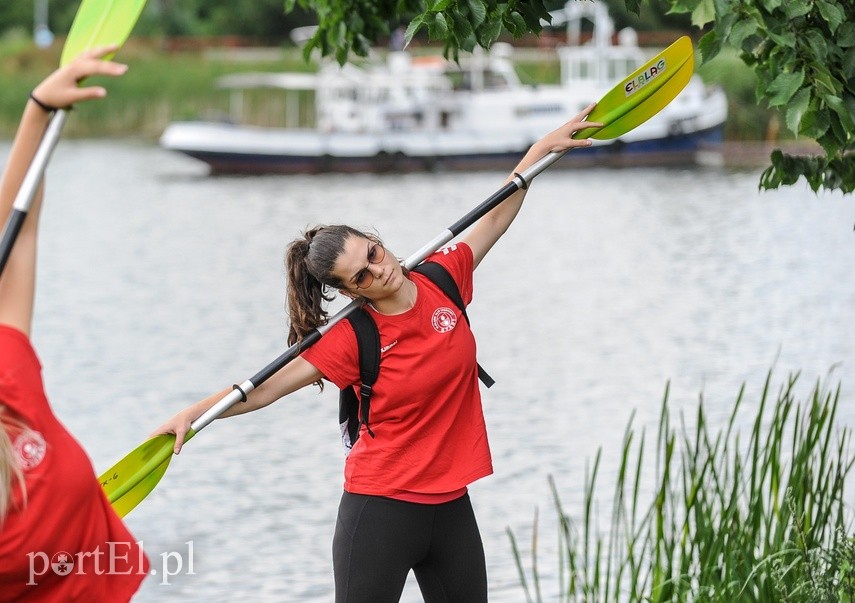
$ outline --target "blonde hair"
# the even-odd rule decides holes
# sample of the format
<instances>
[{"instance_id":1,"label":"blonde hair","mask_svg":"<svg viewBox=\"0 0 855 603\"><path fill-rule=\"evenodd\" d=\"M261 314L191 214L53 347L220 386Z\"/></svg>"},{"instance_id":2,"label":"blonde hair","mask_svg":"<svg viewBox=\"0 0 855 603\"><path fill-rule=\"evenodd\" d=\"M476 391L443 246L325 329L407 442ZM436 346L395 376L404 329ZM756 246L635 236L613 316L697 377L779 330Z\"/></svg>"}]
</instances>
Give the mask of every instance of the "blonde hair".
<instances>
[{"instance_id":1,"label":"blonde hair","mask_svg":"<svg viewBox=\"0 0 855 603\"><path fill-rule=\"evenodd\" d=\"M16 483L23 494L24 505L26 502L26 487L22 470L18 464L9 432L13 429L17 431L26 427L23 423L8 415L4 405L0 402L0 526L3 522L11 506L13 489Z\"/></svg>"}]
</instances>

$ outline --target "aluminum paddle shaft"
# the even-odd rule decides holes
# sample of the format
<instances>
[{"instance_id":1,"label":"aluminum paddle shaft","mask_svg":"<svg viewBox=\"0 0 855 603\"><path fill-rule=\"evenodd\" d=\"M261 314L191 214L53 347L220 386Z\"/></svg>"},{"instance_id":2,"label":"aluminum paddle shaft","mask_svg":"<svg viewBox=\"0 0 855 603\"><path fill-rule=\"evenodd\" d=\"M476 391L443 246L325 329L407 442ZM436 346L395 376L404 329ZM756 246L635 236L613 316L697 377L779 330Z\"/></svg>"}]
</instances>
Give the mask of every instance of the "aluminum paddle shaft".
<instances>
[{"instance_id":1,"label":"aluminum paddle shaft","mask_svg":"<svg viewBox=\"0 0 855 603\"><path fill-rule=\"evenodd\" d=\"M67 117L67 110L59 109L52 117L47 127L34 157L28 168L14 201L11 213L5 225L0 243L0 273L1 275L10 256L15 241L22 227L52 154L58 142Z\"/></svg>"}]
</instances>

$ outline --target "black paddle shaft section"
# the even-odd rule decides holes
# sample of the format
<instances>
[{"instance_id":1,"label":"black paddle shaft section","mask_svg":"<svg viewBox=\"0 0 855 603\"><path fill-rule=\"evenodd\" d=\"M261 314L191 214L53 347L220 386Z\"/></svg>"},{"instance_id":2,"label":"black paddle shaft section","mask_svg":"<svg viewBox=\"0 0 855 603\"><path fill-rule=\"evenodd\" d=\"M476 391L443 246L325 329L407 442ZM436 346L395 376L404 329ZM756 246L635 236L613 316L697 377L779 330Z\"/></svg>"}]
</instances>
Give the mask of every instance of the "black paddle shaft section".
<instances>
[{"instance_id":1,"label":"black paddle shaft section","mask_svg":"<svg viewBox=\"0 0 855 603\"><path fill-rule=\"evenodd\" d=\"M274 360L249 379L254 387L258 387L289 363L303 351L318 341L322 335L320 331L314 329L299 342L291 346L284 352Z\"/></svg>"},{"instance_id":2,"label":"black paddle shaft section","mask_svg":"<svg viewBox=\"0 0 855 603\"><path fill-rule=\"evenodd\" d=\"M520 189L520 185L515 181L511 181L448 228L453 236L457 236L498 205Z\"/></svg>"},{"instance_id":3,"label":"black paddle shaft section","mask_svg":"<svg viewBox=\"0 0 855 603\"><path fill-rule=\"evenodd\" d=\"M10 256L15 241L21 229L28 212L14 209L9 217L0 242L0 273L1 275Z\"/></svg>"}]
</instances>

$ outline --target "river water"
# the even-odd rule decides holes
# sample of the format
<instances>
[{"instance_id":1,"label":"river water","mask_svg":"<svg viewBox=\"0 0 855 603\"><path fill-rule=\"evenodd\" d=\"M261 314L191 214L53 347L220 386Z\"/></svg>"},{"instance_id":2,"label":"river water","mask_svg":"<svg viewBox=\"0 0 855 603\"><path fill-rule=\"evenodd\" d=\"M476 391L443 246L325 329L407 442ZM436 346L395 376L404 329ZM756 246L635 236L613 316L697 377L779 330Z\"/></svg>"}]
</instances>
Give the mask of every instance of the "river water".
<instances>
[{"instance_id":1,"label":"river water","mask_svg":"<svg viewBox=\"0 0 855 603\"><path fill-rule=\"evenodd\" d=\"M476 272L476 297L470 313L479 344L479 360L498 381L484 396L496 473L470 487L487 552L491 602L524 601L505 529L510 526L527 549L535 507L541 510L541 541L547 550L556 533L547 477L553 474L568 512L580 519L584 473L599 448L603 447L601 509L606 513L623 431L634 412L634 426L654 431L667 383L673 407L692 409L702 393L713 426L723 426L742 383L747 395L739 428L746 432L768 371L775 389L793 372L802 372L797 390L806 394L818 379L841 387L840 427L855 425L855 232L855 205L850 195L810 193L802 184L775 192L757 192L757 171L667 169L554 171L539 176L516 223ZM161 422L187 404L255 373L284 350L282 249L308 224L342 222L376 229L399 256L407 256L500 187L504 173L209 178L201 165L137 142L62 142L49 169L48 202L43 218L35 339L54 409L89 452L99 473L136 446ZM151 557L155 571L138 594L138 601L332 601L331 540L342 479L334 387L319 394L312 387L260 412L212 424L175 458L159 486L126 520ZM554 596L555 556L543 554L544 594ZM403 601L421 600L411 579Z\"/></svg>"}]
</instances>

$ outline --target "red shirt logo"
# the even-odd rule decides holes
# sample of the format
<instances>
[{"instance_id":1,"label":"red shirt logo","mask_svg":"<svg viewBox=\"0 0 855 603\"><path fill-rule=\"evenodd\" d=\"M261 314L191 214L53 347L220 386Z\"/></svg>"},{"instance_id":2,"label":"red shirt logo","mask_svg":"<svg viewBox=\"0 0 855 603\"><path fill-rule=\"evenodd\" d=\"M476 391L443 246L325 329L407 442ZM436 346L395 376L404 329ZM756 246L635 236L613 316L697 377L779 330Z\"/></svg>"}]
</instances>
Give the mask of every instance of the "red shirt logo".
<instances>
[{"instance_id":1,"label":"red shirt logo","mask_svg":"<svg viewBox=\"0 0 855 603\"><path fill-rule=\"evenodd\" d=\"M441 307L436 309L432 317L432 327L439 333L445 333L454 329L457 322L457 317L453 310L447 307Z\"/></svg>"},{"instance_id":2,"label":"red shirt logo","mask_svg":"<svg viewBox=\"0 0 855 603\"><path fill-rule=\"evenodd\" d=\"M20 433L15 440L13 445L16 459L18 465L22 471L28 471L38 466L44 459L46 452L46 443L41 433L28 429Z\"/></svg>"}]
</instances>

